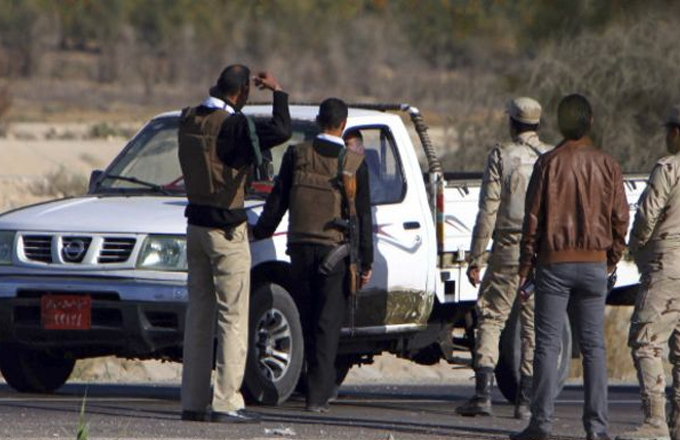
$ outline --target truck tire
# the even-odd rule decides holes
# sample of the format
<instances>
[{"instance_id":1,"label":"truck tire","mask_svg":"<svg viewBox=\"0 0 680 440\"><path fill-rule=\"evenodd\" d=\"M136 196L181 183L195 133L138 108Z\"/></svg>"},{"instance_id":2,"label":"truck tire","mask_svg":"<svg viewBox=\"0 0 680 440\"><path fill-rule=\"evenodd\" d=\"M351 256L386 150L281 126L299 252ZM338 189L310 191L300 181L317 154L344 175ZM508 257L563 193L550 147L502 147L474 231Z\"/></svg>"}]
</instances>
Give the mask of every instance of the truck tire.
<instances>
[{"instance_id":1,"label":"truck tire","mask_svg":"<svg viewBox=\"0 0 680 440\"><path fill-rule=\"evenodd\" d=\"M432 366L438 364L444 357L440 348L439 344L435 343L421 349L413 355L411 356L411 360L416 363L420 365Z\"/></svg>"},{"instance_id":2,"label":"truck tire","mask_svg":"<svg viewBox=\"0 0 680 440\"><path fill-rule=\"evenodd\" d=\"M495 377L499 389L508 402L514 403L519 385L521 352L519 313L518 307L514 306L512 311L500 338L499 349L499 361L495 370ZM568 315L565 319L562 335L562 345L558 361L558 380L556 392L557 397L561 392L569 373L572 344L572 336Z\"/></svg>"},{"instance_id":3,"label":"truck tire","mask_svg":"<svg viewBox=\"0 0 680 440\"><path fill-rule=\"evenodd\" d=\"M295 389L302 368L304 353L304 346L299 314L293 299L282 286L272 283L264 283L257 286L251 294L250 306L249 345L243 388L244 394L249 401L260 404L277 405L285 401Z\"/></svg>"},{"instance_id":4,"label":"truck tire","mask_svg":"<svg viewBox=\"0 0 680 440\"><path fill-rule=\"evenodd\" d=\"M9 385L19 392L34 393L50 393L63 386L72 372L75 364L75 359L67 357L61 354L27 349L16 345L4 344L0 346L0 371Z\"/></svg>"}]
</instances>

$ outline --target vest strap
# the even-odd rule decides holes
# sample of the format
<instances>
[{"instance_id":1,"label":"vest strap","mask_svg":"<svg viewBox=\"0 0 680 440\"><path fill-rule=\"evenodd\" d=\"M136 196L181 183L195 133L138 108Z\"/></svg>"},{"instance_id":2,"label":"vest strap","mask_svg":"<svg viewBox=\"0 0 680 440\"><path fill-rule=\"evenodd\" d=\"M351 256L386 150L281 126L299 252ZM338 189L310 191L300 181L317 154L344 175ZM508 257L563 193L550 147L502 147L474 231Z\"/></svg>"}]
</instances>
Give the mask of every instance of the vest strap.
<instances>
[{"instance_id":1,"label":"vest strap","mask_svg":"<svg viewBox=\"0 0 680 440\"><path fill-rule=\"evenodd\" d=\"M337 180L339 185L343 184L342 183L342 176L344 167L343 165L347 150L346 148L342 148L339 153L337 159Z\"/></svg>"},{"instance_id":2,"label":"vest strap","mask_svg":"<svg viewBox=\"0 0 680 440\"><path fill-rule=\"evenodd\" d=\"M255 123L252 117L246 115L245 117L248 124L249 135L252 147L256 165L259 167L262 163L262 155L258 136L256 130Z\"/></svg>"}]
</instances>

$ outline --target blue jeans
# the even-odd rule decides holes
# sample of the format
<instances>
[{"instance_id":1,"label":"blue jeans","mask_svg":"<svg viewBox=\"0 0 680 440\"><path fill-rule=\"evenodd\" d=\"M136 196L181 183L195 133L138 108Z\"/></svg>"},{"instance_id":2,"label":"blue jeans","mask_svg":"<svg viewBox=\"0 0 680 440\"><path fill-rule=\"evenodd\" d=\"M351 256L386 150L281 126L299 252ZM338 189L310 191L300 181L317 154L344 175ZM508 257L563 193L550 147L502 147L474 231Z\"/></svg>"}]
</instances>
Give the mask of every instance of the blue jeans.
<instances>
[{"instance_id":1,"label":"blue jeans","mask_svg":"<svg viewBox=\"0 0 680 440\"><path fill-rule=\"evenodd\" d=\"M553 419L555 392L557 384L557 364L561 343L561 339L568 303L572 303L575 321L574 330L579 338L584 374L584 382L585 402L582 419L586 432L597 433L607 432L607 379L606 356L603 329L604 314L607 286L607 269L604 263L561 263L537 267L535 286L535 323L536 345L534 359L534 375L531 426L546 433L551 433ZM562 355L570 356L569 352Z\"/></svg>"}]
</instances>

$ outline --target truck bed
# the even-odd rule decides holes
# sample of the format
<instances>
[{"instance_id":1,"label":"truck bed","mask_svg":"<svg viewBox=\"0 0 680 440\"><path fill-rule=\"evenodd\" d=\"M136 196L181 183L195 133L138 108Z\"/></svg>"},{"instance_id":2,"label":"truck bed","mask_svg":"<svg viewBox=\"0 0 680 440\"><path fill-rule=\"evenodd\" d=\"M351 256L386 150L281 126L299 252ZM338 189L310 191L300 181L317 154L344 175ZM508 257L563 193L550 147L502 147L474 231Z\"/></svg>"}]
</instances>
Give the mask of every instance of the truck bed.
<instances>
[{"instance_id":1,"label":"truck bed","mask_svg":"<svg viewBox=\"0 0 680 440\"><path fill-rule=\"evenodd\" d=\"M457 267L460 271L459 279L459 300L475 300L477 296L476 288L472 287L467 281L464 274L474 226L478 210L478 200L480 192L482 173L445 173L446 181L444 192L444 239L440 261L447 268ZM625 178L624 184L629 205L631 221L629 227L629 232L634 217L638 199L646 186L647 175L637 174L627 174ZM637 284L639 277L637 269L626 252L617 270L618 278L616 287ZM491 250L492 241L486 250Z\"/></svg>"}]
</instances>

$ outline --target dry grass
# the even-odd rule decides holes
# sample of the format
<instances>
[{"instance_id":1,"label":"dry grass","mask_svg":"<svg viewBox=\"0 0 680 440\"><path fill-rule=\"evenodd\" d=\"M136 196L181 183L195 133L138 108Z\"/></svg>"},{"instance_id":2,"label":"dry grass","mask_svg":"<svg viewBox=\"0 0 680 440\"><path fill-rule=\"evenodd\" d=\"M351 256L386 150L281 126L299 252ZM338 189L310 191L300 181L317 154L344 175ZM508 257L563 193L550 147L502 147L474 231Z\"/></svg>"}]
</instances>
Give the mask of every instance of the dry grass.
<instances>
[{"instance_id":1,"label":"dry grass","mask_svg":"<svg viewBox=\"0 0 680 440\"><path fill-rule=\"evenodd\" d=\"M91 383L148 382L178 383L181 379L181 364L172 362L131 360L111 357L102 357L78 360L70 379L71 381Z\"/></svg>"},{"instance_id":2,"label":"dry grass","mask_svg":"<svg viewBox=\"0 0 680 440\"><path fill-rule=\"evenodd\" d=\"M602 34L590 33L574 39L566 37L561 41L548 46L537 59L531 71L530 86L549 108L554 108L561 97L569 93L578 92L587 96L593 104L595 116L595 136L604 149L616 157L627 171L647 171L658 157L665 154L662 124L665 114L669 107L680 102L680 79L677 74L677 67L680 63L680 48L676 43L680 38L680 30L674 20L653 13L612 27Z\"/></svg>"},{"instance_id":3,"label":"dry grass","mask_svg":"<svg viewBox=\"0 0 680 440\"><path fill-rule=\"evenodd\" d=\"M62 166L55 171L48 173L43 180L33 182L28 188L31 194L40 197L51 197L56 198L78 196L86 193L88 189L88 179L82 175L69 172L66 168Z\"/></svg>"},{"instance_id":4,"label":"dry grass","mask_svg":"<svg viewBox=\"0 0 680 440\"><path fill-rule=\"evenodd\" d=\"M9 87L6 85L0 85L0 119L9 111L12 105L12 97L9 91Z\"/></svg>"},{"instance_id":5,"label":"dry grass","mask_svg":"<svg viewBox=\"0 0 680 440\"><path fill-rule=\"evenodd\" d=\"M575 36L569 35L542 48L532 60L526 59L507 64L500 72L462 71L463 77L450 76L442 85L432 85L442 93L434 102L437 109L448 106L448 123L456 129L457 136L448 147L442 150L444 168L459 170L481 170L491 145L508 139L507 123L503 111L503 102L513 96L527 95L537 99L543 104L541 135L548 143L557 143L561 138L556 127L556 108L560 99L570 93L581 93L588 97L594 108L594 137L597 144L617 159L627 172L647 172L659 156L665 155L663 120L669 107L680 103L680 78L677 74L677 67L680 63L680 29L672 17L651 12L617 23L602 32L590 32Z\"/></svg>"}]
</instances>

